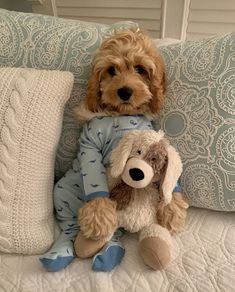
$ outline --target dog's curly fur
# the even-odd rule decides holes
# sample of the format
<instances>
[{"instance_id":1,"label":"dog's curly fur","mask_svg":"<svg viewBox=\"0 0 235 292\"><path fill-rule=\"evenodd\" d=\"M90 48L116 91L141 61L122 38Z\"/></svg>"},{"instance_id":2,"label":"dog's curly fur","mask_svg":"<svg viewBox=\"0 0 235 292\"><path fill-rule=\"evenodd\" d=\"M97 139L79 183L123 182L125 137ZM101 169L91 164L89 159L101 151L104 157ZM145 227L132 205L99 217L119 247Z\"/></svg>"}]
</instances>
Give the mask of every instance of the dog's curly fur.
<instances>
[{"instance_id":1,"label":"dog's curly fur","mask_svg":"<svg viewBox=\"0 0 235 292\"><path fill-rule=\"evenodd\" d=\"M116 203L108 198L104 198L100 197L102 198L97 198L87 203L84 207L79 210L79 217L78 215L80 227L84 237L94 239L94 240L101 239L105 239L108 235L112 234L117 227Z\"/></svg>"},{"instance_id":2,"label":"dog's curly fur","mask_svg":"<svg viewBox=\"0 0 235 292\"><path fill-rule=\"evenodd\" d=\"M102 114L112 115L127 114L144 114L153 118L159 112L164 103L166 87L165 68L162 58L151 39L139 30L129 30L124 32L116 33L103 42L94 59L91 75L88 84L87 93L83 105L84 108L97 115ZM114 209L109 199L103 200L101 203L98 197L94 203L88 202L80 212L79 218L81 227L85 237L90 237L95 239L98 235L109 236L111 230L116 224L116 219ZM158 211L159 222L168 228L180 229L180 225L184 224L182 219L179 225L174 223L176 217L174 213L185 209L185 203L183 199L178 198L177 203L178 207L170 207L166 209L162 206ZM91 215L97 207L100 211L103 208L110 211L104 216L108 219L110 228L106 228L104 224L98 222L104 222L103 218L104 212L96 213L96 221L97 225L91 222ZM131 89L132 94L128 100L121 100L118 91L121 87ZM75 108L75 116L78 115ZM178 208L181 204L183 208ZM175 206L174 199L172 203ZM103 229L98 232L99 228Z\"/></svg>"},{"instance_id":3,"label":"dog's curly fur","mask_svg":"<svg viewBox=\"0 0 235 292\"><path fill-rule=\"evenodd\" d=\"M165 74L165 68L162 58L151 39L138 30L135 31L129 30L128 31L117 33L105 40L102 44L94 60L91 77L88 83L87 95L85 101L88 109L93 112L110 112L113 114L136 114L141 113L153 115L157 114L163 105L166 87ZM128 101L122 101L118 95L119 88L129 88L134 92Z\"/></svg>"}]
</instances>

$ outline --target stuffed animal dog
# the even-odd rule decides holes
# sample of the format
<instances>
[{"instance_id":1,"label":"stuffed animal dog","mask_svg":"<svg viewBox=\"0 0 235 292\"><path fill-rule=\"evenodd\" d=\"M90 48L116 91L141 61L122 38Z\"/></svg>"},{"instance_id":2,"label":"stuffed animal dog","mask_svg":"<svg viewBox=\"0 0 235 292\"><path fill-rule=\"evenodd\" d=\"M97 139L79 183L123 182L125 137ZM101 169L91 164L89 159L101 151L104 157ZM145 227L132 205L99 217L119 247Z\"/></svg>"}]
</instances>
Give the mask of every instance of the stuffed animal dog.
<instances>
[{"instance_id":1,"label":"stuffed animal dog","mask_svg":"<svg viewBox=\"0 0 235 292\"><path fill-rule=\"evenodd\" d=\"M145 263L153 269L158 270L166 267L171 259L171 254L172 242L170 233L168 229L160 225L158 221L158 215L163 206L160 200L163 200L166 205L172 201L172 193L174 203L170 205L175 207L175 212L171 212L175 219L173 220L166 219L171 226L170 231L176 231L183 225L186 214L187 204L183 199L180 193L174 191L178 179L182 171L182 165L181 160L177 152L164 137L163 131L156 132L151 130L141 131L136 130L128 133L122 138L118 145L113 151L111 155L111 166L109 179L111 191L111 198L117 203L118 225L126 230L130 232L140 232L139 236L140 246L140 253Z\"/></svg>"}]
</instances>

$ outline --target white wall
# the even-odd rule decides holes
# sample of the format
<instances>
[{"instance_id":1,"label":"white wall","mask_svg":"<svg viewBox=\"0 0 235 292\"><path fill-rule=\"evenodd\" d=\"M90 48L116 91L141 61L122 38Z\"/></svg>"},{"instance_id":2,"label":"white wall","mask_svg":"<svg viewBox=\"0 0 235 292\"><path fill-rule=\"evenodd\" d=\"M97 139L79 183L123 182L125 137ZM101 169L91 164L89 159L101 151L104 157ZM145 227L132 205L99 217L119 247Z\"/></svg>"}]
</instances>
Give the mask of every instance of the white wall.
<instances>
[{"instance_id":1,"label":"white wall","mask_svg":"<svg viewBox=\"0 0 235 292\"><path fill-rule=\"evenodd\" d=\"M27 12L31 12L32 10L31 3L29 1L25 0L0 0L0 8L5 8L3 9L18 11Z\"/></svg>"}]
</instances>

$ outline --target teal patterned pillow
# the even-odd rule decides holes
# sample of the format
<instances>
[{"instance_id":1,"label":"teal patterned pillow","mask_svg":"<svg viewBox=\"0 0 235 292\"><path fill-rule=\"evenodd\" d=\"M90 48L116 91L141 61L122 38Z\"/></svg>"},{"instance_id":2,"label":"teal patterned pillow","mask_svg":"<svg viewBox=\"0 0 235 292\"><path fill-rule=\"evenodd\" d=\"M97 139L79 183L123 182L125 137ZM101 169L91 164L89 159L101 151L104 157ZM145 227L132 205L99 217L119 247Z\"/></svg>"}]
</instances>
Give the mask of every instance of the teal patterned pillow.
<instances>
[{"instance_id":1,"label":"teal patterned pillow","mask_svg":"<svg viewBox=\"0 0 235 292\"><path fill-rule=\"evenodd\" d=\"M77 102L84 97L92 59L94 53L99 46L103 38L115 30L120 30L132 27L137 27L137 24L127 21L108 25L73 20L69 20L48 16L15 12L0 9L0 66L17 67L25 67L42 69L70 71L74 74L75 82L72 94L65 110L62 134L58 149L56 163L56 174L57 178L63 175L70 166L73 159L76 155L77 147L77 140L79 133L79 129L74 123L72 113L72 109Z\"/></svg>"},{"instance_id":2,"label":"teal patterned pillow","mask_svg":"<svg viewBox=\"0 0 235 292\"><path fill-rule=\"evenodd\" d=\"M157 128L162 128L179 151L184 164L184 169L181 181L184 191L189 201L189 205L217 210L235 211L235 32L221 36L217 36L202 40L185 42L175 45L162 47L161 51L166 63L169 82L166 104L156 124Z\"/></svg>"}]
</instances>

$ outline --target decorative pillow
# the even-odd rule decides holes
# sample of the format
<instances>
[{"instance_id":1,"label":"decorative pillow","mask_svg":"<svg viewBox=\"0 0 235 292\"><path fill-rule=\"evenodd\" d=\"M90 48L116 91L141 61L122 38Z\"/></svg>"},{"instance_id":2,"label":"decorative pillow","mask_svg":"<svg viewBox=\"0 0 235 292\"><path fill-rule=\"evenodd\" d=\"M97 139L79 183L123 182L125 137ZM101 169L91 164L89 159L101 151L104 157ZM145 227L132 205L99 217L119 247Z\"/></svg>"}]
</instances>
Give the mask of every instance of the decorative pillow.
<instances>
[{"instance_id":1,"label":"decorative pillow","mask_svg":"<svg viewBox=\"0 0 235 292\"><path fill-rule=\"evenodd\" d=\"M174 145L178 148L184 164L184 170L181 181L182 186L190 204L194 206L218 210L235 211L235 205L235 33L233 33L201 40L184 42L176 45L166 46L160 48L166 63L169 84L165 107L162 111L156 127L163 129Z\"/></svg>"},{"instance_id":2,"label":"decorative pillow","mask_svg":"<svg viewBox=\"0 0 235 292\"><path fill-rule=\"evenodd\" d=\"M63 130L59 145L56 162L56 174L57 178L61 177L70 166L73 159L76 155L77 149L77 140L79 133L77 125L75 126L72 113L72 109L79 100L84 97L92 60L94 53L99 46L103 38L117 30L126 29L132 27L137 27L137 24L127 21L109 25L85 22L76 20L71 20L41 15L12 12L0 9L0 66L40 68L40 69L61 70L73 72L75 79L74 86L71 97L66 107L63 126Z\"/></svg>"},{"instance_id":3,"label":"decorative pillow","mask_svg":"<svg viewBox=\"0 0 235 292\"><path fill-rule=\"evenodd\" d=\"M54 240L53 207L52 193L54 180L54 166L57 147L61 131L64 106L70 95L73 83L73 77L71 73L66 72L13 68L0 68L0 75L0 199L0 251L12 253L34 254L46 251Z\"/></svg>"}]
</instances>

